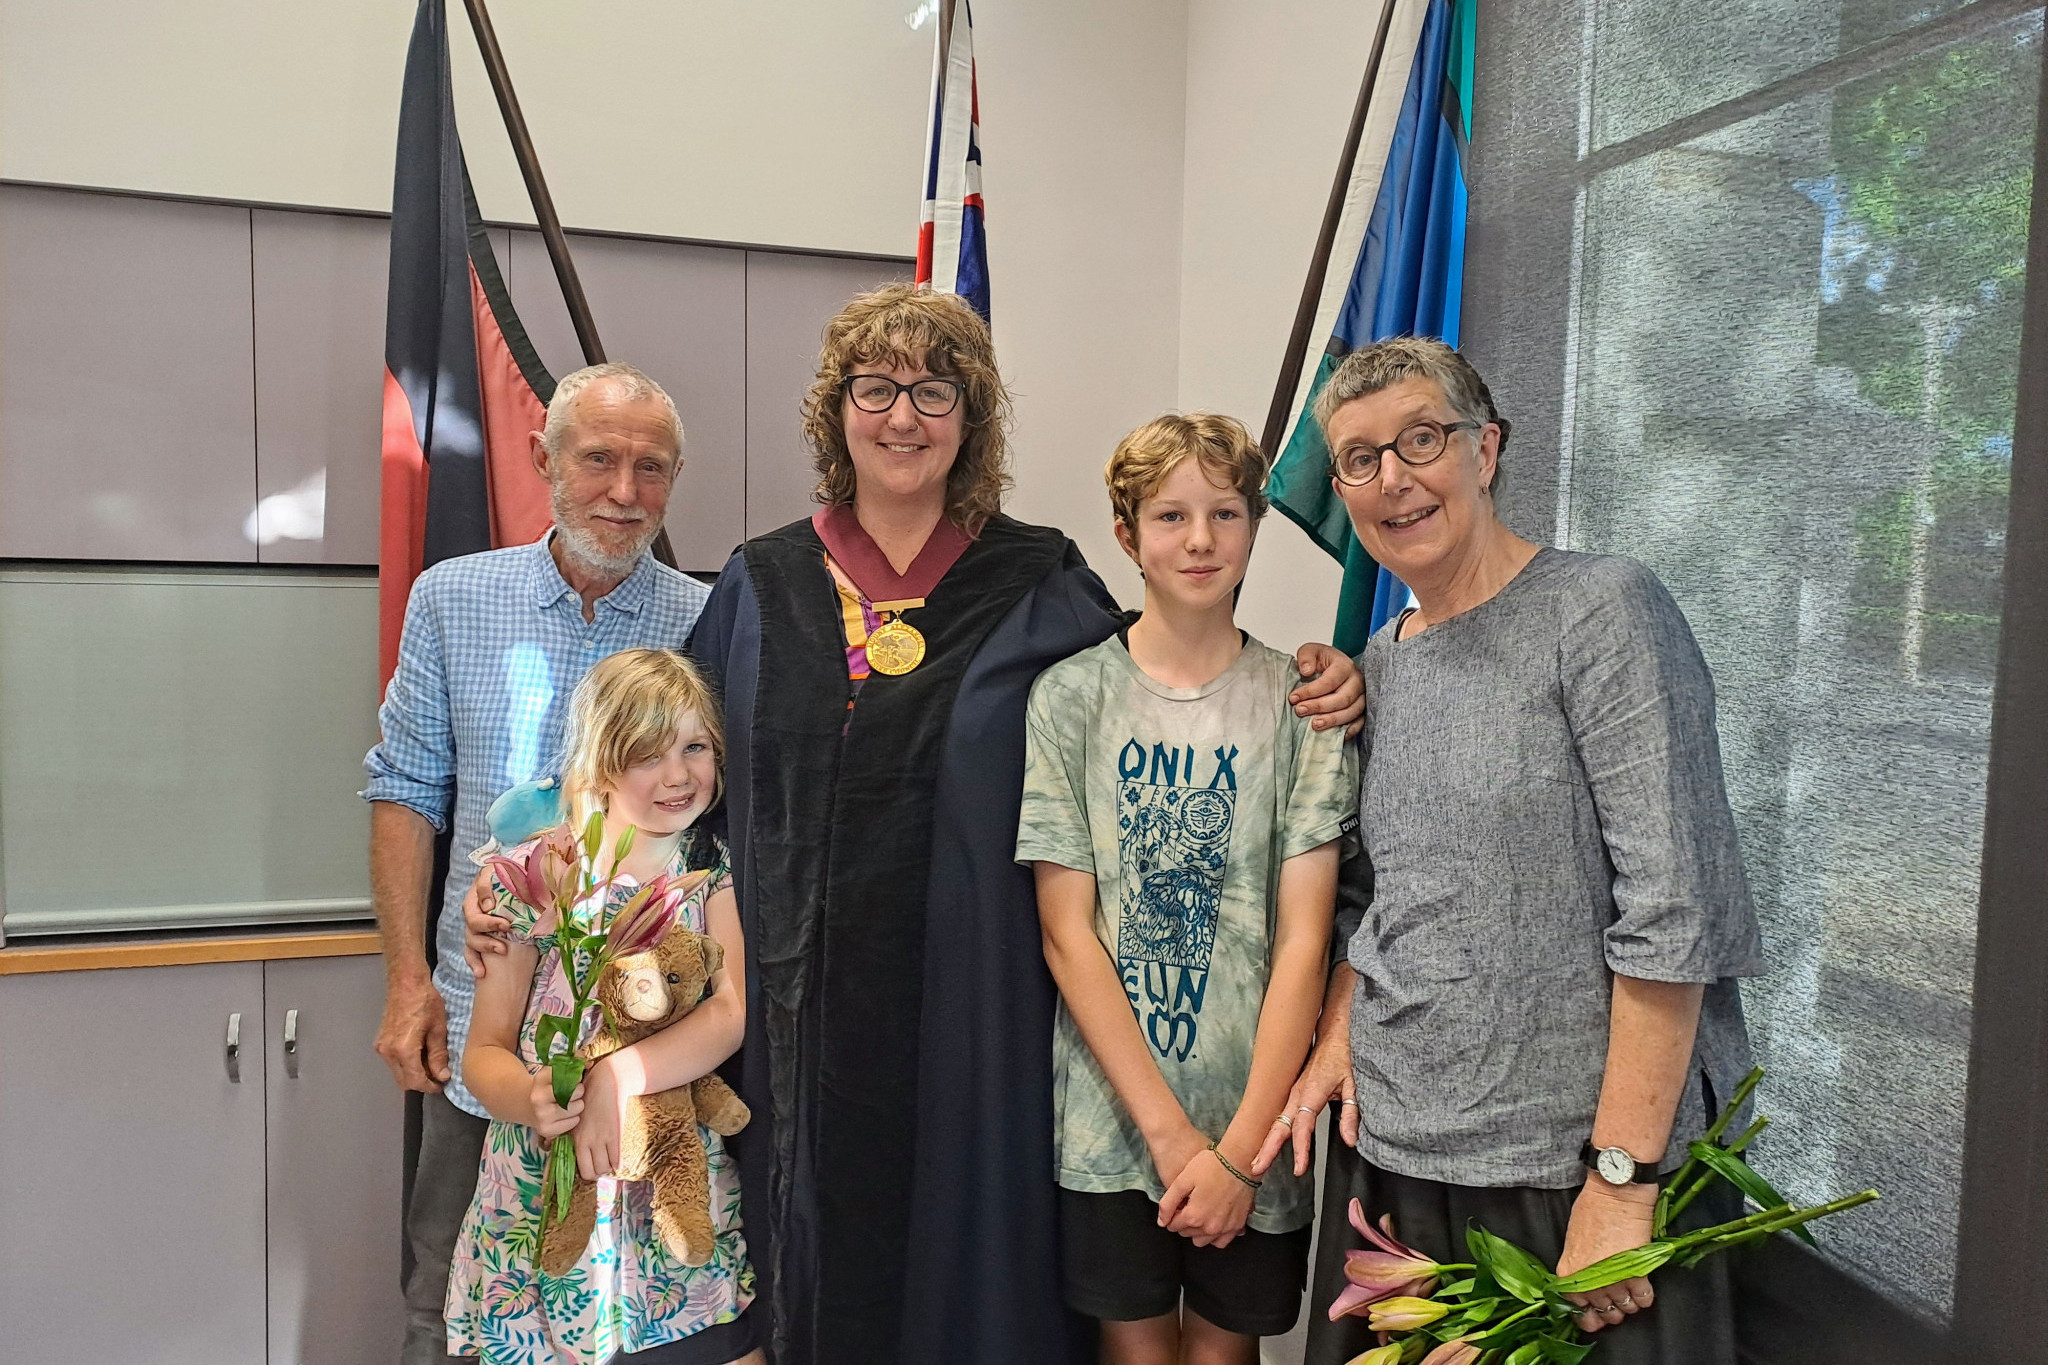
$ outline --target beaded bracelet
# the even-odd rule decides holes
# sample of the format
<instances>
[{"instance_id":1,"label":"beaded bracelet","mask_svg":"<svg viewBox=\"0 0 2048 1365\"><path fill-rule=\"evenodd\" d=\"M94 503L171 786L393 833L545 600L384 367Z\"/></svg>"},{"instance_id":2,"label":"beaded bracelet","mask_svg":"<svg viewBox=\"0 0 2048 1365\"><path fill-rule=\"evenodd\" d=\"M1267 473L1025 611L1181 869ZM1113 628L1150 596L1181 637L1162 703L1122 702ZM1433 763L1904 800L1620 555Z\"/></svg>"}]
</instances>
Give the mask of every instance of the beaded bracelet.
<instances>
[{"instance_id":1,"label":"beaded bracelet","mask_svg":"<svg viewBox=\"0 0 2048 1365\"><path fill-rule=\"evenodd\" d=\"M1223 1169L1247 1187L1255 1191L1261 1187L1262 1182L1248 1176L1234 1166L1221 1152L1215 1142L1208 1144L1208 1150L1214 1155Z\"/></svg>"}]
</instances>

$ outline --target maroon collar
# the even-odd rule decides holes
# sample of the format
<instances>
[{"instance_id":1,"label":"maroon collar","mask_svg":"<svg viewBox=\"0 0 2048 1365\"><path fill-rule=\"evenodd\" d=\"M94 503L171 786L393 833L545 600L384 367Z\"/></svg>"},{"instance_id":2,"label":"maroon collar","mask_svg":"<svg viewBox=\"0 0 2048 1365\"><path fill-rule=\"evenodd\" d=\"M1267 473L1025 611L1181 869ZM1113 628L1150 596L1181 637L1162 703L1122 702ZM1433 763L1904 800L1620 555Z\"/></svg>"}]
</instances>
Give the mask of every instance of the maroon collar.
<instances>
[{"instance_id":1,"label":"maroon collar","mask_svg":"<svg viewBox=\"0 0 2048 1365\"><path fill-rule=\"evenodd\" d=\"M812 518L812 526L838 566L876 609L900 609L893 604L920 605L965 551L971 540L949 520L941 518L906 573L898 574L880 547L860 524L851 505L843 504L820 509Z\"/></svg>"}]
</instances>

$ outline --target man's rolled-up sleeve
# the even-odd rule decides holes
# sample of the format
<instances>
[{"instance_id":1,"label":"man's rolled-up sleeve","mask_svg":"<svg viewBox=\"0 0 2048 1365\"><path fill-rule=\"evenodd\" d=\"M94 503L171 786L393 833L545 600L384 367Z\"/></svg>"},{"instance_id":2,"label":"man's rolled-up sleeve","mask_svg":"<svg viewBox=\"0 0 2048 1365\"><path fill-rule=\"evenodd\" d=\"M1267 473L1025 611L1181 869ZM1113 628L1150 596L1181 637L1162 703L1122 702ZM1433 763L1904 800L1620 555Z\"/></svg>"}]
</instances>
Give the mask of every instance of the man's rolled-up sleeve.
<instances>
[{"instance_id":1,"label":"man's rolled-up sleeve","mask_svg":"<svg viewBox=\"0 0 2048 1365\"><path fill-rule=\"evenodd\" d=\"M1618 558L1609 561L1565 626L1560 663L1564 702L1612 866L1616 917L1605 933L1607 965L1618 975L1674 983L1702 983L1762 973L1761 943L1726 791L1716 731L1712 677L1682 612L1656 577L1639 563Z\"/></svg>"},{"instance_id":2,"label":"man's rolled-up sleeve","mask_svg":"<svg viewBox=\"0 0 2048 1365\"><path fill-rule=\"evenodd\" d=\"M381 739L365 756L368 784L361 794L365 800L391 802L415 810L439 832L446 832L454 794L455 759L446 666L437 615L427 579L416 583L407 608L396 669L378 713Z\"/></svg>"}]
</instances>

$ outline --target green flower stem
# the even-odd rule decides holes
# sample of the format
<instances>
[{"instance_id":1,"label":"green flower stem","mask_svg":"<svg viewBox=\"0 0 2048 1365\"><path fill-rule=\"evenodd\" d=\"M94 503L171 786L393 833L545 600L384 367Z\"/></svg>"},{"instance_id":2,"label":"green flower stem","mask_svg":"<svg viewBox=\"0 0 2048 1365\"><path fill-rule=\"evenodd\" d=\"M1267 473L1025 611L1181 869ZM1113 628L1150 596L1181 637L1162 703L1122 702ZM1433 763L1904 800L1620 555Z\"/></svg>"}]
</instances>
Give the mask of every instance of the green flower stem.
<instances>
[{"instance_id":1,"label":"green flower stem","mask_svg":"<svg viewBox=\"0 0 2048 1365\"><path fill-rule=\"evenodd\" d=\"M1729 1153L1738 1155L1745 1151L1769 1125L1770 1119L1759 1115L1726 1149Z\"/></svg>"},{"instance_id":2,"label":"green flower stem","mask_svg":"<svg viewBox=\"0 0 2048 1365\"><path fill-rule=\"evenodd\" d=\"M1708 1167L1680 1193L1678 1178L1667 1184L1660 1200L1666 1206L1661 1210L1662 1226L1668 1226L1669 1222L1677 1218L1720 1175ZM1687 1168L1682 1168L1679 1174L1682 1178L1693 1163L1689 1162Z\"/></svg>"},{"instance_id":3,"label":"green flower stem","mask_svg":"<svg viewBox=\"0 0 2048 1365\"><path fill-rule=\"evenodd\" d=\"M1677 1193L1680 1181L1695 1162L1689 1161L1673 1180L1667 1183L1660 1196L1656 1227L1656 1235L1663 1235L1670 1222L1680 1214L1719 1176L1710 1167L1681 1193ZM1730 1154L1740 1156L1769 1125L1769 1119L1760 1115L1732 1142L1724 1149Z\"/></svg>"},{"instance_id":4,"label":"green flower stem","mask_svg":"<svg viewBox=\"0 0 2048 1365\"><path fill-rule=\"evenodd\" d=\"M1700 1164L1696 1158L1689 1158L1665 1184L1658 1197L1653 1218L1653 1236L1661 1238L1666 1235L1669 1224L1717 1177L1711 1170L1694 1179L1694 1172ZM1753 1068L1738 1085L1729 1102L1703 1134L1701 1140L1711 1144L1717 1142L1736 1113L1757 1087L1764 1075L1763 1068ZM1742 1145L1753 1139L1762 1128L1760 1119L1737 1141ZM1740 1145L1729 1150L1741 1151Z\"/></svg>"},{"instance_id":5,"label":"green flower stem","mask_svg":"<svg viewBox=\"0 0 2048 1365\"><path fill-rule=\"evenodd\" d=\"M1727 1104L1702 1136L1702 1140L1711 1143L1717 1142L1737 1112L1763 1079L1764 1071L1760 1066L1753 1069L1738 1086Z\"/></svg>"},{"instance_id":6,"label":"green flower stem","mask_svg":"<svg viewBox=\"0 0 2048 1365\"><path fill-rule=\"evenodd\" d=\"M1671 1239L1678 1246L1688 1248L1707 1243L1726 1243L1745 1238L1751 1233L1766 1234L1779 1231L1853 1208L1878 1199L1878 1191L1871 1189L1819 1205L1797 1210L1787 1206L1761 1211L1743 1218Z\"/></svg>"}]
</instances>

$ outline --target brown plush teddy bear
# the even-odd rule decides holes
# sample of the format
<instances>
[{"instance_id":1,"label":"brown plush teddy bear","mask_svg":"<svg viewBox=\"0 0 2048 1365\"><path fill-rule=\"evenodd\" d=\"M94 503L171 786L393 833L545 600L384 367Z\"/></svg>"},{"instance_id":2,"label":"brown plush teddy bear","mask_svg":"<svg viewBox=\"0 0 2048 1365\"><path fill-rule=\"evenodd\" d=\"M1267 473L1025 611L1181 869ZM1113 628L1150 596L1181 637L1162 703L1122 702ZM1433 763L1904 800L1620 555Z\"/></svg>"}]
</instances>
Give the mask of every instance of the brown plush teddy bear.
<instances>
[{"instance_id":1,"label":"brown plush teddy bear","mask_svg":"<svg viewBox=\"0 0 2048 1365\"><path fill-rule=\"evenodd\" d=\"M720 1077L713 1073L682 1087L638 1097L627 1106L616 1178L654 1182L653 1219L668 1252L686 1265L702 1265L711 1258L713 1244L707 1152L697 1125L727 1137L739 1132L751 1117L747 1106ZM607 1007L617 1030L604 1030L584 1047L585 1055L594 1060L653 1034L693 1011L722 962L722 948L714 939L679 925L653 950L614 961L599 980L596 995ZM540 1267L552 1276L568 1272L582 1256L596 1222L595 1184L578 1176L566 1217L546 1230Z\"/></svg>"}]
</instances>

